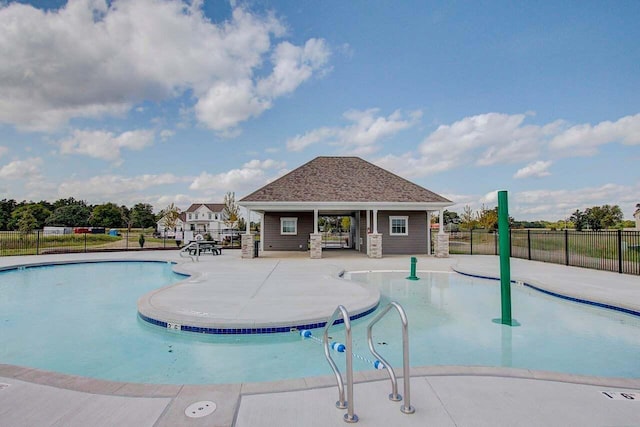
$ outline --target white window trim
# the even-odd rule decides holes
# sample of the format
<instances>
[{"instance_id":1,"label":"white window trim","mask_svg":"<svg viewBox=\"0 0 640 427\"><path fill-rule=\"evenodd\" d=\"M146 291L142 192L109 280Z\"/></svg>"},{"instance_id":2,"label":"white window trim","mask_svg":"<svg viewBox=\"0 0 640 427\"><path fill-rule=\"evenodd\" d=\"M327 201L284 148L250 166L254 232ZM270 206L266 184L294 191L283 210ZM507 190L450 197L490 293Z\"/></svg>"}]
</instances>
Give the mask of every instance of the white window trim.
<instances>
[{"instance_id":1,"label":"white window trim","mask_svg":"<svg viewBox=\"0 0 640 427\"><path fill-rule=\"evenodd\" d=\"M283 235L297 235L297 226L298 218L296 217L281 217L280 220L280 234ZM292 232L283 232L283 225L285 221L293 221L294 223L294 231Z\"/></svg>"},{"instance_id":2,"label":"white window trim","mask_svg":"<svg viewBox=\"0 0 640 427\"><path fill-rule=\"evenodd\" d=\"M408 229L409 229L408 225L408 221L409 217L407 216L389 216L389 235L392 236L408 236ZM393 230L393 222L394 218L396 220L404 220L405 222L405 233L394 233Z\"/></svg>"}]
</instances>

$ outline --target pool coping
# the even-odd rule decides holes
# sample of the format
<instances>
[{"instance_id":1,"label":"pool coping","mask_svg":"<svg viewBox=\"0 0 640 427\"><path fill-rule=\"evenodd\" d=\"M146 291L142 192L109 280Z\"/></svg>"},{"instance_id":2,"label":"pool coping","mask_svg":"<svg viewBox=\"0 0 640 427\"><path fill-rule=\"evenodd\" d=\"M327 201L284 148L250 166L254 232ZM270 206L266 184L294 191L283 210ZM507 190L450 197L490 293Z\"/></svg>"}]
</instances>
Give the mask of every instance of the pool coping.
<instances>
[{"instance_id":1,"label":"pool coping","mask_svg":"<svg viewBox=\"0 0 640 427\"><path fill-rule=\"evenodd\" d=\"M0 377L14 379L26 382L85 393L129 397L175 397L184 386L215 388L227 388L231 386L240 386L240 395L244 395L296 391L337 386L335 375L328 375L287 379L263 382L204 384L171 384L137 383L106 380L61 373L16 365L0 364ZM640 390L640 378L604 377L561 373L549 371L502 367L450 365L410 367L410 377L465 376L493 377L526 379L607 387L614 387ZM390 379L385 371L377 370L354 371L354 383L358 384L386 380ZM394 369L398 377L402 377L402 369Z\"/></svg>"},{"instance_id":2,"label":"pool coping","mask_svg":"<svg viewBox=\"0 0 640 427\"><path fill-rule=\"evenodd\" d=\"M524 286L539 292L558 298L569 301L611 310L638 317L640 317L640 307L635 305L619 301L614 302L600 298L594 298L588 299L583 296L578 296L570 292L562 293L555 290L551 290L552 286L543 284L539 280L519 278L514 279L512 274L511 284ZM456 264L451 266L452 271L465 276L477 278L497 281L501 280L500 276L492 275L482 272L478 272L460 267Z\"/></svg>"}]
</instances>

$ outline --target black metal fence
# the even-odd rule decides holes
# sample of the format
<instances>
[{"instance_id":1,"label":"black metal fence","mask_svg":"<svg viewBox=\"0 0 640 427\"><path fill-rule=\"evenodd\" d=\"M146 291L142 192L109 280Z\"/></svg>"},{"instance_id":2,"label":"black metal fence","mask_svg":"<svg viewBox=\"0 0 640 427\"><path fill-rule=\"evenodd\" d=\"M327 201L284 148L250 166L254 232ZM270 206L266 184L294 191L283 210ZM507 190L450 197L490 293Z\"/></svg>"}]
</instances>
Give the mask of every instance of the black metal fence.
<instances>
[{"instance_id":1,"label":"black metal fence","mask_svg":"<svg viewBox=\"0 0 640 427\"><path fill-rule=\"evenodd\" d=\"M640 231L585 231L581 232L566 230L560 231L538 230L510 230L510 249L512 257L609 271L630 274L640 275ZM450 254L480 254L499 255L498 234L481 230L451 232L450 247Z\"/></svg>"},{"instance_id":2,"label":"black metal fence","mask_svg":"<svg viewBox=\"0 0 640 427\"><path fill-rule=\"evenodd\" d=\"M160 236L152 229L135 229L129 230L123 229L111 234L93 234L89 232L85 233L60 234L46 233L42 230L37 230L27 233L16 231L0 231L0 256L57 254L63 253L127 251L153 249L157 250L168 249L178 249L187 242L172 237ZM241 248L240 236L229 236L218 241L223 248Z\"/></svg>"}]
</instances>

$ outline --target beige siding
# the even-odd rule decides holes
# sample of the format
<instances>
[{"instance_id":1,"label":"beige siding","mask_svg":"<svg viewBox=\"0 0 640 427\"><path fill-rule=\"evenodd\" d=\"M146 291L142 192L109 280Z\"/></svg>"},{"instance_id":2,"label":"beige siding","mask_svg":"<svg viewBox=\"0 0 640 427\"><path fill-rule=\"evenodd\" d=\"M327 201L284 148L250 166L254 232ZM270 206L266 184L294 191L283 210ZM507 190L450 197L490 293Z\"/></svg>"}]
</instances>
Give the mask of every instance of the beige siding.
<instances>
[{"instance_id":1,"label":"beige siding","mask_svg":"<svg viewBox=\"0 0 640 427\"><path fill-rule=\"evenodd\" d=\"M313 229L313 225L314 221L312 212L267 212L264 217L264 251L286 251L307 250L308 246L309 236ZM283 217L291 218L293 217L298 218L297 225L297 235L280 235L280 219Z\"/></svg>"}]
</instances>

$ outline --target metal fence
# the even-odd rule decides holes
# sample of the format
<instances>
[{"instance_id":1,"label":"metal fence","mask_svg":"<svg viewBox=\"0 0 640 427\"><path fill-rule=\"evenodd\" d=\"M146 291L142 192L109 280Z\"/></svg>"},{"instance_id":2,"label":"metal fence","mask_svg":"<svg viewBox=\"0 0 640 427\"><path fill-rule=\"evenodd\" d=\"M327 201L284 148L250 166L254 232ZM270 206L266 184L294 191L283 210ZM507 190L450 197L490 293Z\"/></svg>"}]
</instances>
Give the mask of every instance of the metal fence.
<instances>
[{"instance_id":1,"label":"metal fence","mask_svg":"<svg viewBox=\"0 0 640 427\"><path fill-rule=\"evenodd\" d=\"M561 231L537 230L510 230L510 249L512 257L567 265L630 274L640 275L640 231L588 231L580 232L567 230ZM450 242L450 254L478 254L499 255L498 234L481 230L452 232Z\"/></svg>"},{"instance_id":2,"label":"metal fence","mask_svg":"<svg viewBox=\"0 0 640 427\"><path fill-rule=\"evenodd\" d=\"M118 230L117 235L84 233L64 234L48 234L41 230L25 233L17 231L0 231L0 256L57 254L64 253L97 252L147 250L147 249L160 250L175 250L188 243L171 237L161 236L151 229L143 230L139 229L125 230ZM240 248L241 244L239 236L230 236L218 240L222 248Z\"/></svg>"}]
</instances>

